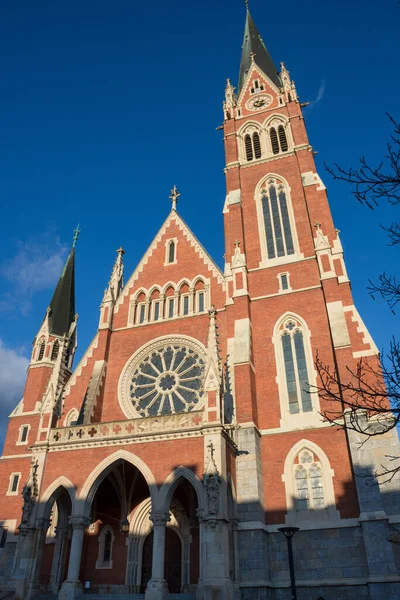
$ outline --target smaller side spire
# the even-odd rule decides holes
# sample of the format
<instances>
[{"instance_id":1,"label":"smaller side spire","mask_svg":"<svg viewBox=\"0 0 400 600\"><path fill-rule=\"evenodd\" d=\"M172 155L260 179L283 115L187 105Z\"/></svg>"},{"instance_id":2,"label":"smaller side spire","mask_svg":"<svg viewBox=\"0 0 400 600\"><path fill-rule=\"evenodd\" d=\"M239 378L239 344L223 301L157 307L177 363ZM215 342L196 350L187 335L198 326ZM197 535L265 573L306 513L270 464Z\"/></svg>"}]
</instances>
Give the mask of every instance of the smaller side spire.
<instances>
[{"instance_id":1,"label":"smaller side spire","mask_svg":"<svg viewBox=\"0 0 400 600\"><path fill-rule=\"evenodd\" d=\"M115 303L123 287L123 278L124 270L123 257L125 253L124 249L121 247L117 249L117 257L115 261L108 285L105 291L103 299L103 303L110 300Z\"/></svg>"}]
</instances>

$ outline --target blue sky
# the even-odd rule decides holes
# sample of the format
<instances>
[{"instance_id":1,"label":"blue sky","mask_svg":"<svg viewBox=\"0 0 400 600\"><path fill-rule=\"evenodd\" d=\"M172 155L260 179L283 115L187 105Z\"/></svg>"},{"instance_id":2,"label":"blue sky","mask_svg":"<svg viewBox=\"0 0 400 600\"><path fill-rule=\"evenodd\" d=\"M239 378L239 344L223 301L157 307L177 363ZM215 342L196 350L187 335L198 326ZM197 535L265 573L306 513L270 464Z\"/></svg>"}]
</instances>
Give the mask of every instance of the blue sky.
<instances>
[{"instance_id":1,"label":"blue sky","mask_svg":"<svg viewBox=\"0 0 400 600\"><path fill-rule=\"evenodd\" d=\"M99 304L119 245L125 247L126 276L131 273L170 209L169 190L175 182L181 191L179 211L220 266L224 250L222 214L225 193L222 133L215 130L222 122L222 102L226 77L237 80L245 16L243 0L205 0L200 4L182 0L142 2L127 0L69 0L4 0L0 5L0 182L2 235L0 239L0 441L8 414L21 395L32 340L39 327L72 240L73 229L79 221L82 230L77 249L77 309L80 316L78 359L97 329ZM284 60L297 86L301 101L312 101L304 113L311 143L318 152L316 165L326 185L336 226L340 231L356 303L379 347L387 346L391 335L398 333L398 320L380 300L372 301L366 290L368 278L375 279L383 269L394 272L398 264L398 248L390 248L377 222L389 223L397 217L396 210L384 205L374 212L358 204L346 186L331 180L322 163L354 165L363 153L372 164L380 162L391 129L385 111L399 118L398 44L400 12L397 0L365 0L287 1L284 10L264 0L250 0L251 12L276 64Z\"/></svg>"}]
</instances>

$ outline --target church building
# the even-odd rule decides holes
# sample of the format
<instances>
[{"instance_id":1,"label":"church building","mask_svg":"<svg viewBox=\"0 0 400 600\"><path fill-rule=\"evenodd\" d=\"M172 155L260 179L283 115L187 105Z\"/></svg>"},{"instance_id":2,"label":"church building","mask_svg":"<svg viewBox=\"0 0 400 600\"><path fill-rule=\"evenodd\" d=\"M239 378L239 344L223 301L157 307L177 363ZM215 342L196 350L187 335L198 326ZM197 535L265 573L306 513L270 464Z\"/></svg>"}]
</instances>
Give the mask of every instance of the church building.
<instances>
[{"instance_id":1,"label":"church building","mask_svg":"<svg viewBox=\"0 0 400 600\"><path fill-rule=\"evenodd\" d=\"M378 351L354 304L338 231L332 220L325 186L317 170L295 84L283 62L277 70L248 9L237 89L227 80L223 107L226 187L223 215L225 227L225 263L223 272L179 214L179 190L171 190L171 210L137 267L124 283L123 248L119 249L100 308L98 328L78 364L73 365L77 336L74 278L76 238L42 323L35 338L23 397L11 414L0 466L0 591L13 590L15 600L101 598L160 600L289 600L295 597L291 589L287 541L280 528L299 528L292 541L298 600L374 600L400 597L400 546L390 542L400 521L398 482L372 486L353 474L358 468L374 472L388 452L399 452L396 430L360 446L361 436L330 424L323 415L328 408L318 393L319 379L315 364L316 354L342 377L362 359L377 360Z\"/></svg>"}]
</instances>

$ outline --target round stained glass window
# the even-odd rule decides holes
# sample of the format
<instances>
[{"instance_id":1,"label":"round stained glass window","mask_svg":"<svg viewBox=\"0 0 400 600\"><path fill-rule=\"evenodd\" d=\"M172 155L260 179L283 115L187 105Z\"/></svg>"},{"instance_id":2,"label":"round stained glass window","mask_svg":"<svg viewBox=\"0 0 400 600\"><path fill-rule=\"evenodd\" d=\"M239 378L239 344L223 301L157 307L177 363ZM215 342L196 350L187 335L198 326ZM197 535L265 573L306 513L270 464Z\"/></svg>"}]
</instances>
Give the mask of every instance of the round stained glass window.
<instances>
[{"instance_id":1,"label":"round stained glass window","mask_svg":"<svg viewBox=\"0 0 400 600\"><path fill-rule=\"evenodd\" d=\"M134 410L136 417L143 417L160 416L188 412L201 406L204 394L203 387L203 379L205 366L202 349L198 345L182 340L174 339L152 344L147 349L143 349L129 364L124 377L125 381L125 406L130 405Z\"/></svg>"}]
</instances>

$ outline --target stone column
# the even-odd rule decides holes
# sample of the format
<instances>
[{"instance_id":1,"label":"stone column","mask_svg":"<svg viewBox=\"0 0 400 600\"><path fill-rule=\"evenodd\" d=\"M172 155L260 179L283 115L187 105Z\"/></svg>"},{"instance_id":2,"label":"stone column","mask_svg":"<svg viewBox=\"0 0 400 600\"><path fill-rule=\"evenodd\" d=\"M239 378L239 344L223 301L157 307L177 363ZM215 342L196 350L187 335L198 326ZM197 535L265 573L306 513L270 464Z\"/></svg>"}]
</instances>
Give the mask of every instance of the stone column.
<instances>
[{"instance_id":1,"label":"stone column","mask_svg":"<svg viewBox=\"0 0 400 600\"><path fill-rule=\"evenodd\" d=\"M69 522L73 527L69 562L67 579L62 585L58 598L60 600L74 600L81 597L83 593L82 585L79 579L79 575L84 537L84 532L90 523L89 519L82 517L70 517Z\"/></svg>"},{"instance_id":2,"label":"stone column","mask_svg":"<svg viewBox=\"0 0 400 600\"><path fill-rule=\"evenodd\" d=\"M140 593L140 587L138 579L139 548L140 538L132 535L128 535L127 542L128 556L126 570L126 583L129 587L129 593Z\"/></svg>"},{"instance_id":3,"label":"stone column","mask_svg":"<svg viewBox=\"0 0 400 600\"><path fill-rule=\"evenodd\" d=\"M154 533L153 542L152 572L152 576L146 588L145 597L146 600L164 600L168 594L167 583L164 577L165 549L166 524L169 519L169 513L163 513L151 513L149 518L153 523L153 529Z\"/></svg>"},{"instance_id":4,"label":"stone column","mask_svg":"<svg viewBox=\"0 0 400 600\"><path fill-rule=\"evenodd\" d=\"M67 543L69 529L67 526L61 527L56 526L56 537L51 574L51 588L54 593L58 593L60 586L62 582L64 567L65 555L67 547L66 541Z\"/></svg>"},{"instance_id":5,"label":"stone column","mask_svg":"<svg viewBox=\"0 0 400 600\"><path fill-rule=\"evenodd\" d=\"M190 592L190 552L191 536L183 538L183 572L182 576L183 586L183 592Z\"/></svg>"},{"instance_id":6,"label":"stone column","mask_svg":"<svg viewBox=\"0 0 400 600\"><path fill-rule=\"evenodd\" d=\"M33 597L39 593L40 582L39 581L41 560L42 558L46 532L50 524L50 519L39 519L36 523L36 527L28 528L20 528L20 535L21 539L18 542L19 550L13 577L16 581L16 600L27 600Z\"/></svg>"}]
</instances>

